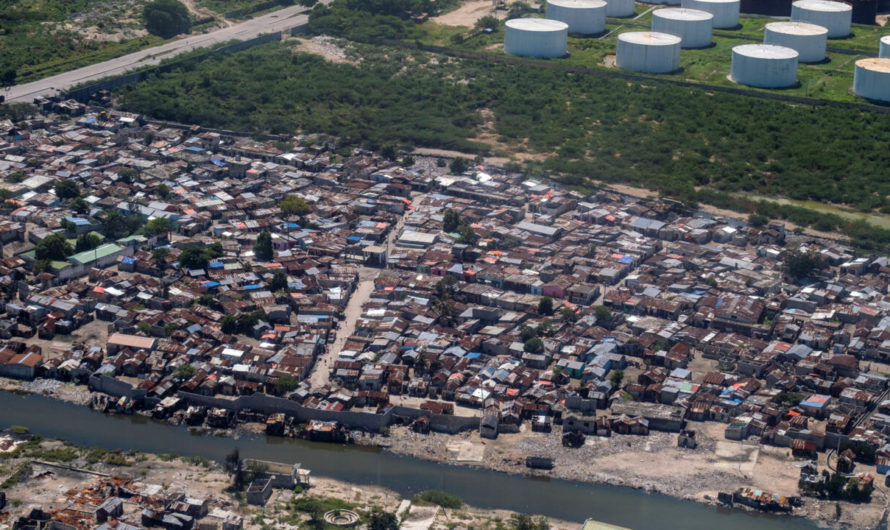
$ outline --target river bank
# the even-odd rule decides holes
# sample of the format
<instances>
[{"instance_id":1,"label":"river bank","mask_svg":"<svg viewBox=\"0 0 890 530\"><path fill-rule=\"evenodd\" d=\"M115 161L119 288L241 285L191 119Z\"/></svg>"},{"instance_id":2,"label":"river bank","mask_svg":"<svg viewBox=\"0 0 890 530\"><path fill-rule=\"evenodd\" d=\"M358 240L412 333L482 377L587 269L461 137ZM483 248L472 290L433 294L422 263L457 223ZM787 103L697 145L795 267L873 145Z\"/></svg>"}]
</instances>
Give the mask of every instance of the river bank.
<instances>
[{"instance_id":1,"label":"river bank","mask_svg":"<svg viewBox=\"0 0 890 530\"><path fill-rule=\"evenodd\" d=\"M790 449L736 442L723 439L724 426L716 423L699 423L691 426L697 430L698 447L694 450L678 448L676 433L652 432L647 436L589 437L581 448L562 447L560 432L540 433L524 428L517 434L500 434L496 440L483 439L475 431L450 436L437 433L418 434L405 427L392 427L388 439L360 439L359 442L382 446L394 453L446 464L481 468L513 474L628 487L717 507L717 492L732 492L743 486L790 496L798 495L797 484L802 460L791 457ZM886 490L880 484L869 504L841 503L841 515L838 519L834 501L803 497L803 505L786 518L803 518L826 526L842 528L880 528L885 510ZM527 456L541 456L553 458L554 470L531 470L524 465ZM859 464L856 469L878 476L874 467ZM827 454L819 454L818 466L826 469Z\"/></svg>"},{"instance_id":2,"label":"river bank","mask_svg":"<svg viewBox=\"0 0 890 530\"><path fill-rule=\"evenodd\" d=\"M580 523L590 518L630 528L650 528L656 520L661 530L748 530L754 528L766 530L811 529L817 527L815 523L801 518L776 516L709 506L656 493L646 493L637 489L563 480L550 477L541 479L492 471L483 468L440 464L371 447L329 444L251 434L247 429L216 436L195 432L183 426L174 426L139 415L109 415L38 394L0 392L0 427L23 425L44 436L68 440L79 445L104 449L161 453L176 451L179 455L222 462L237 447L243 457L289 463L302 463L313 470L313 474L349 483L361 488L367 486L388 488L407 498L425 490L436 489L455 495L484 510L507 510L525 513L539 513L551 518Z\"/></svg>"},{"instance_id":3,"label":"river bank","mask_svg":"<svg viewBox=\"0 0 890 530\"><path fill-rule=\"evenodd\" d=\"M786 495L796 495L800 461L791 459L787 449L726 441L722 435L723 425L715 423L694 424L698 432L699 447L695 450L678 449L676 434L654 432L648 436L613 436L609 438L589 437L584 446L576 449L562 447L559 433L534 433L525 428L518 434L502 434L495 440L481 439L476 431L452 435L435 433L419 434L401 426L392 426L387 437L368 433L357 438L357 444L425 461L507 473L518 476L627 487L713 506L718 491L731 492L742 485ZM841 519L836 519L835 503L805 498L804 506L794 510L794 517L781 516L780 520L793 521L801 518L826 524L859 528L876 528L881 520L885 498L882 485L869 505L843 504ZM0 387L51 398L80 406L90 399L85 387L52 381L38 381L18 384L0 380ZM190 429L190 431L230 439L236 443L249 438L263 435L264 425L257 423L241 423L230 429ZM526 456L546 456L554 459L555 467L550 471L531 471L524 466ZM141 422L150 421L138 414L128 417ZM332 450L339 451L344 447L328 444ZM821 455L819 465L825 467L825 455ZM876 472L861 466L856 471Z\"/></svg>"},{"instance_id":4,"label":"river bank","mask_svg":"<svg viewBox=\"0 0 890 530\"><path fill-rule=\"evenodd\" d=\"M230 491L231 478L219 464L206 459L129 451L108 451L77 446L56 440L40 440L21 445L14 453L4 455L0 476L6 485L7 508L0 516L0 525L11 525L37 507L71 524L72 511L88 512L91 508L84 498L97 503L105 499L100 492L112 483L143 492L155 492L153 502L185 495L207 501L208 513L230 513L242 518L245 530L257 530L267 528L298 529L308 522L310 515L307 509L313 506L339 506L363 515L378 510L400 515L404 526L411 529L431 528L443 530L457 525L482 529L510 528L516 513L506 510L486 510L464 505L457 508L442 508L414 503L392 490L376 486L360 486L325 477L313 477L307 490L275 490L264 507L247 504L243 493ZM128 500L121 516L122 520L138 523L140 498ZM547 520L553 530L579 530L580 524L553 519ZM29 473L18 473L25 464ZM22 440L29 436L13 436Z\"/></svg>"}]
</instances>

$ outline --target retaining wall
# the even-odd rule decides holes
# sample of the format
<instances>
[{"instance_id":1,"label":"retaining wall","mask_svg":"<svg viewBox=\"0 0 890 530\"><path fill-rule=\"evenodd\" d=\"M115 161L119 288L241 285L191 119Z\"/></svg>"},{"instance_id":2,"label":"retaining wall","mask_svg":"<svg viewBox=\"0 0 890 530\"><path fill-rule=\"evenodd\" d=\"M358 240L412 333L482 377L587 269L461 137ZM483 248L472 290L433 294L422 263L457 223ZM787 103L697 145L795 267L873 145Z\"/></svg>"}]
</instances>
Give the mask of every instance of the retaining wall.
<instances>
[{"instance_id":1,"label":"retaining wall","mask_svg":"<svg viewBox=\"0 0 890 530\"><path fill-rule=\"evenodd\" d=\"M461 431L478 428L479 418L434 414L421 410L405 407L392 407L383 414L348 411L327 411L309 408L287 399L258 393L248 396L241 396L235 399L225 399L179 391L178 396L190 404L214 408L221 408L237 412L249 410L266 414L281 413L294 417L299 423L311 420L336 421L348 428L376 431L393 424L400 420L411 420L424 415L430 417L430 428L435 431L454 434Z\"/></svg>"}]
</instances>

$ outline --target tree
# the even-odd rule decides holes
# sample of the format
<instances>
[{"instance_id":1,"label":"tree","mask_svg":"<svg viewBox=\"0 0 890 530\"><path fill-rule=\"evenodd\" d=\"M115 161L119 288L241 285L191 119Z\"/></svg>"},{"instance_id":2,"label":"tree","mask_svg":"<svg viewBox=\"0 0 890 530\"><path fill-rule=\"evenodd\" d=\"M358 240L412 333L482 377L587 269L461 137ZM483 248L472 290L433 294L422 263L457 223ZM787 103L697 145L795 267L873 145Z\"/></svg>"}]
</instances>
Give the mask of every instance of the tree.
<instances>
[{"instance_id":1,"label":"tree","mask_svg":"<svg viewBox=\"0 0 890 530\"><path fill-rule=\"evenodd\" d=\"M387 144L381 148L380 155L387 160L394 161L397 157L397 152L395 147L391 144Z\"/></svg>"},{"instance_id":2,"label":"tree","mask_svg":"<svg viewBox=\"0 0 890 530\"><path fill-rule=\"evenodd\" d=\"M596 257L597 249L597 245L593 243L592 243L588 245L586 253L586 257L591 258L592 258Z\"/></svg>"},{"instance_id":3,"label":"tree","mask_svg":"<svg viewBox=\"0 0 890 530\"><path fill-rule=\"evenodd\" d=\"M79 253L97 248L102 242L101 236L93 233L83 233L77 239L75 245L75 252Z\"/></svg>"},{"instance_id":4,"label":"tree","mask_svg":"<svg viewBox=\"0 0 890 530\"><path fill-rule=\"evenodd\" d=\"M244 475L243 462L240 456L239 450L236 448L233 452L226 456L224 464L224 470L233 478L233 488L239 492L244 486Z\"/></svg>"},{"instance_id":5,"label":"tree","mask_svg":"<svg viewBox=\"0 0 890 530\"><path fill-rule=\"evenodd\" d=\"M761 228L765 226L769 222L769 218L763 215L755 213L753 213L748 216L748 225L754 228Z\"/></svg>"},{"instance_id":6,"label":"tree","mask_svg":"<svg viewBox=\"0 0 890 530\"><path fill-rule=\"evenodd\" d=\"M226 314L221 321L221 331L226 334L231 335L237 333L238 329L238 322L237 317L231 314Z\"/></svg>"},{"instance_id":7,"label":"tree","mask_svg":"<svg viewBox=\"0 0 890 530\"><path fill-rule=\"evenodd\" d=\"M520 340L524 343L537 336L537 329L529 326L525 324L522 324L519 329L520 336Z\"/></svg>"},{"instance_id":8,"label":"tree","mask_svg":"<svg viewBox=\"0 0 890 530\"><path fill-rule=\"evenodd\" d=\"M611 309L606 306L600 305L595 307L594 312L597 321L608 320L611 316Z\"/></svg>"},{"instance_id":9,"label":"tree","mask_svg":"<svg viewBox=\"0 0 890 530\"><path fill-rule=\"evenodd\" d=\"M395 514L378 509L376 509L371 513L368 525L368 530L399 530L399 522Z\"/></svg>"},{"instance_id":10,"label":"tree","mask_svg":"<svg viewBox=\"0 0 890 530\"><path fill-rule=\"evenodd\" d=\"M14 85L17 77L17 70L10 68L0 72L0 85L5 86L10 86Z\"/></svg>"},{"instance_id":11,"label":"tree","mask_svg":"<svg viewBox=\"0 0 890 530\"><path fill-rule=\"evenodd\" d=\"M540 353L544 351L544 344L542 340L538 337L533 337L525 342L523 346L524 351L530 353Z\"/></svg>"},{"instance_id":12,"label":"tree","mask_svg":"<svg viewBox=\"0 0 890 530\"><path fill-rule=\"evenodd\" d=\"M179 257L179 261L181 266L187 269L203 269L208 265L210 258L204 248L197 246L192 246L182 251Z\"/></svg>"},{"instance_id":13,"label":"tree","mask_svg":"<svg viewBox=\"0 0 890 530\"><path fill-rule=\"evenodd\" d=\"M80 194L80 189L77 183L72 180L61 180L56 182L54 189L57 197L63 200L78 197Z\"/></svg>"},{"instance_id":14,"label":"tree","mask_svg":"<svg viewBox=\"0 0 890 530\"><path fill-rule=\"evenodd\" d=\"M288 289L288 282L286 273L280 271L276 271L273 276L269 284L269 289L274 292L280 291Z\"/></svg>"},{"instance_id":15,"label":"tree","mask_svg":"<svg viewBox=\"0 0 890 530\"><path fill-rule=\"evenodd\" d=\"M165 184L162 183L157 186L155 192L157 196L162 199L167 199L172 193L170 188Z\"/></svg>"},{"instance_id":16,"label":"tree","mask_svg":"<svg viewBox=\"0 0 890 530\"><path fill-rule=\"evenodd\" d=\"M118 172L118 176L123 182L128 184L132 183L133 179L139 175L139 171L135 169L131 168L125 168Z\"/></svg>"},{"instance_id":17,"label":"tree","mask_svg":"<svg viewBox=\"0 0 890 530\"><path fill-rule=\"evenodd\" d=\"M148 237L152 237L167 233L171 230L171 223L169 219L165 217L157 217L149 220L142 229L143 233Z\"/></svg>"},{"instance_id":18,"label":"tree","mask_svg":"<svg viewBox=\"0 0 890 530\"><path fill-rule=\"evenodd\" d=\"M278 395L283 395L296 389L298 384L295 378L291 376L287 375L279 376L276 386L276 390Z\"/></svg>"},{"instance_id":19,"label":"tree","mask_svg":"<svg viewBox=\"0 0 890 530\"><path fill-rule=\"evenodd\" d=\"M126 217L116 210L108 210L104 212L104 218L102 230L105 235L110 239L118 239L134 232L140 227L142 223L141 218L137 215Z\"/></svg>"},{"instance_id":20,"label":"tree","mask_svg":"<svg viewBox=\"0 0 890 530\"><path fill-rule=\"evenodd\" d=\"M824 260L819 256L811 252L791 252L785 257L783 269L786 274L795 281L799 281L821 271L827 266Z\"/></svg>"},{"instance_id":21,"label":"tree","mask_svg":"<svg viewBox=\"0 0 890 530\"><path fill-rule=\"evenodd\" d=\"M146 5L143 10L143 14L146 24L146 29L151 33L166 39L184 33L189 33L191 29L191 23L188 10L182 3L176 0L156 0Z\"/></svg>"},{"instance_id":22,"label":"tree","mask_svg":"<svg viewBox=\"0 0 890 530\"><path fill-rule=\"evenodd\" d=\"M400 159L399 165L406 168L409 168L415 165L416 161L414 157L410 155L404 155L401 160Z\"/></svg>"},{"instance_id":23,"label":"tree","mask_svg":"<svg viewBox=\"0 0 890 530\"><path fill-rule=\"evenodd\" d=\"M90 206L85 200L80 197L76 197L69 206L71 210L79 214L85 214L90 211Z\"/></svg>"},{"instance_id":24,"label":"tree","mask_svg":"<svg viewBox=\"0 0 890 530\"><path fill-rule=\"evenodd\" d=\"M576 322L578 318L577 314L573 308L569 307L563 307L560 312L563 319L568 322L572 323Z\"/></svg>"},{"instance_id":25,"label":"tree","mask_svg":"<svg viewBox=\"0 0 890 530\"><path fill-rule=\"evenodd\" d=\"M189 379L194 376L196 370L191 364L185 363L180 365L179 365L175 371L176 376L180 377L180 378L185 380Z\"/></svg>"},{"instance_id":26,"label":"tree","mask_svg":"<svg viewBox=\"0 0 890 530\"><path fill-rule=\"evenodd\" d=\"M464 224L457 229L460 235L460 241L465 244L470 245L475 245L479 238L474 229L470 225Z\"/></svg>"},{"instance_id":27,"label":"tree","mask_svg":"<svg viewBox=\"0 0 890 530\"><path fill-rule=\"evenodd\" d=\"M71 234L75 233L77 228L76 224L64 218L60 220L60 225L62 229L64 229L66 233Z\"/></svg>"},{"instance_id":28,"label":"tree","mask_svg":"<svg viewBox=\"0 0 890 530\"><path fill-rule=\"evenodd\" d=\"M74 252L65 235L61 233L53 233L42 240L37 244L36 249L35 256L37 260L44 260L63 261Z\"/></svg>"},{"instance_id":29,"label":"tree","mask_svg":"<svg viewBox=\"0 0 890 530\"><path fill-rule=\"evenodd\" d=\"M435 288L436 294L439 299L449 299L453 296L457 289L458 282L457 278L449 274L445 276L436 283Z\"/></svg>"},{"instance_id":30,"label":"tree","mask_svg":"<svg viewBox=\"0 0 890 530\"><path fill-rule=\"evenodd\" d=\"M282 201L280 207L283 214L290 215L295 215L302 218L304 216L308 214L312 211L311 207L303 198L296 195L287 195Z\"/></svg>"},{"instance_id":31,"label":"tree","mask_svg":"<svg viewBox=\"0 0 890 530\"><path fill-rule=\"evenodd\" d=\"M447 233L451 233L456 231L460 225L460 218L459 214L456 210L448 208L444 213L443 220L443 231Z\"/></svg>"},{"instance_id":32,"label":"tree","mask_svg":"<svg viewBox=\"0 0 890 530\"><path fill-rule=\"evenodd\" d=\"M613 388L619 388L623 382L624 374L623 370L617 369L613 370L609 377L609 379L612 384Z\"/></svg>"},{"instance_id":33,"label":"tree","mask_svg":"<svg viewBox=\"0 0 890 530\"><path fill-rule=\"evenodd\" d=\"M489 29L497 31L500 25L500 21L494 16L486 15L477 20L475 27L480 30Z\"/></svg>"},{"instance_id":34,"label":"tree","mask_svg":"<svg viewBox=\"0 0 890 530\"><path fill-rule=\"evenodd\" d=\"M537 310L539 314L544 315L552 315L554 311L554 302L552 298L545 296L540 299Z\"/></svg>"},{"instance_id":35,"label":"tree","mask_svg":"<svg viewBox=\"0 0 890 530\"><path fill-rule=\"evenodd\" d=\"M450 172L453 174L459 175L465 172L470 166L470 162L466 159L462 157L457 157L452 160L449 166Z\"/></svg>"},{"instance_id":36,"label":"tree","mask_svg":"<svg viewBox=\"0 0 890 530\"><path fill-rule=\"evenodd\" d=\"M254 254L257 259L261 261L271 261L274 256L271 233L267 231L263 231L258 236L255 244L253 247Z\"/></svg>"}]
</instances>

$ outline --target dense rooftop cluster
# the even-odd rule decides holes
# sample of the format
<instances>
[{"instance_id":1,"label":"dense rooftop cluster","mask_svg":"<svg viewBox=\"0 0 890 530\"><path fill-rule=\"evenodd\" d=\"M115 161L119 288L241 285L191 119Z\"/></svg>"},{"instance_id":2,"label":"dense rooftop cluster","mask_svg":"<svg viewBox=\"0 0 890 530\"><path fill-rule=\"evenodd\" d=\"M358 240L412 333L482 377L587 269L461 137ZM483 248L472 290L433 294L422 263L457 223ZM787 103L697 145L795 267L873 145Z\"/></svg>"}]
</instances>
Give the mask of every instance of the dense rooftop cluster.
<instances>
[{"instance_id":1,"label":"dense rooftop cluster","mask_svg":"<svg viewBox=\"0 0 890 530\"><path fill-rule=\"evenodd\" d=\"M884 447L890 423L884 360L890 351L887 257L863 256L837 242L798 235L779 224L751 223L682 210L676 204L603 192L586 196L546 182L475 165L460 175L425 157L402 167L366 151L347 152L300 137L265 143L229 134L146 122L139 116L55 103L52 114L20 124L0 123L0 175L5 179L0 239L3 243L0 373L12 377L76 379L117 398L117 409L152 409L164 416L203 406L198 397L274 394L311 411L390 413L396 404L438 415L479 416L483 435L514 431L529 418L542 427L565 421L593 432L646 433L649 429L680 430L686 421L725 421L727 438L756 437L807 455L825 447L850 446L858 459L889 464Z\"/></svg>"}]
</instances>

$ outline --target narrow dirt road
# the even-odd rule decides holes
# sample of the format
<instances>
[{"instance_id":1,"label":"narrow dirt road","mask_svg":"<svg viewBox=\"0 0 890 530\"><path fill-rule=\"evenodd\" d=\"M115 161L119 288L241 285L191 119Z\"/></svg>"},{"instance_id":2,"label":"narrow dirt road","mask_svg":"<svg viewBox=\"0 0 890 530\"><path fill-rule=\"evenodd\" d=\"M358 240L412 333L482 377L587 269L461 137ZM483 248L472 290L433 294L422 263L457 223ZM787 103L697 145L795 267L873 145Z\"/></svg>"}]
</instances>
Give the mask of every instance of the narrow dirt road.
<instances>
[{"instance_id":1,"label":"narrow dirt road","mask_svg":"<svg viewBox=\"0 0 890 530\"><path fill-rule=\"evenodd\" d=\"M357 320L362 315L362 307L369 299L374 290L374 278L361 280L350 298L344 311L344 317L337 328L335 341L328 347L325 353L318 358L309 378L310 383L313 388L318 388L324 386L330 381L331 369L349 337L355 332Z\"/></svg>"}]
</instances>

